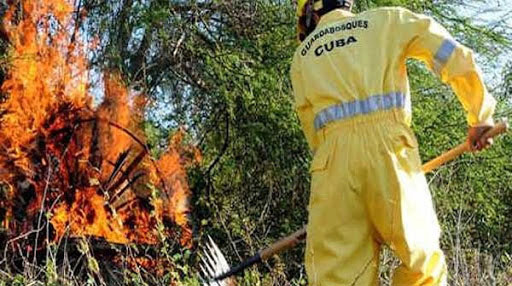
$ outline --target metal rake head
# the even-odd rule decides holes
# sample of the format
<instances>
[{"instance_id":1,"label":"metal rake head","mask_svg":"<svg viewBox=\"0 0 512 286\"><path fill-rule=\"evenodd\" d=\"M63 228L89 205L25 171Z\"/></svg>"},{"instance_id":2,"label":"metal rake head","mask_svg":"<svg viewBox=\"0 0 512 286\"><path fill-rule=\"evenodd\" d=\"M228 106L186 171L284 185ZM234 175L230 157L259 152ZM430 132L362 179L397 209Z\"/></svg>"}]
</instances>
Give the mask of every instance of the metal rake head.
<instances>
[{"instance_id":1,"label":"metal rake head","mask_svg":"<svg viewBox=\"0 0 512 286\"><path fill-rule=\"evenodd\" d=\"M200 278L203 286L227 286L234 285L230 278L225 279L220 281L216 281L215 278L229 271L230 267L222 253L219 248L210 236L208 236L208 240L205 245L205 247L200 255L201 259L201 265L200 263L201 273Z\"/></svg>"}]
</instances>

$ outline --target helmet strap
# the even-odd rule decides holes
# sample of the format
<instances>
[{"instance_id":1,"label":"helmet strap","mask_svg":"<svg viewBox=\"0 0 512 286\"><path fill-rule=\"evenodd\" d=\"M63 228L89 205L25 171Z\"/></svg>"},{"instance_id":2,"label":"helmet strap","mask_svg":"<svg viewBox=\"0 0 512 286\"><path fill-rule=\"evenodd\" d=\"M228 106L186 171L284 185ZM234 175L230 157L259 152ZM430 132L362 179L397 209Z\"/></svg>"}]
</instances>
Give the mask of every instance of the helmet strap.
<instances>
[{"instance_id":1,"label":"helmet strap","mask_svg":"<svg viewBox=\"0 0 512 286\"><path fill-rule=\"evenodd\" d=\"M313 18L314 8L313 10L314 0L309 0L306 4L306 29L309 30L312 24Z\"/></svg>"}]
</instances>

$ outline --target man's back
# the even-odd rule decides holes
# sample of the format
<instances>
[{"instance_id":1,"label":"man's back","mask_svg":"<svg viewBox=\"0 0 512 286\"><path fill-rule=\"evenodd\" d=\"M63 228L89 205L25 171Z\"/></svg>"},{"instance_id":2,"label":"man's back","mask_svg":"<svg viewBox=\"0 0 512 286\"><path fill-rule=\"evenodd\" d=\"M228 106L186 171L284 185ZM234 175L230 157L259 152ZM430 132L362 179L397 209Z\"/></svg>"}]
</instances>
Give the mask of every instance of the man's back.
<instances>
[{"instance_id":1,"label":"man's back","mask_svg":"<svg viewBox=\"0 0 512 286\"><path fill-rule=\"evenodd\" d=\"M347 102L359 99L363 99L371 95L397 91L406 91L404 56L403 52L405 43L399 36L394 34L391 30L396 27L396 19L399 9L393 8L371 10L357 15L341 10L335 10L325 15L321 20L316 29L300 46L295 54L294 63L301 72L303 79L307 80L306 91L307 97L310 101L318 103L319 109L341 102Z\"/></svg>"},{"instance_id":2,"label":"man's back","mask_svg":"<svg viewBox=\"0 0 512 286\"><path fill-rule=\"evenodd\" d=\"M291 75L295 93L297 109L312 149L316 149L314 137L314 133L330 122L385 109L397 109L401 111L402 120L409 125L411 121L410 94L406 66L406 59L413 58L421 60L444 81L451 85L468 113L469 125L486 122L490 124L495 102L488 94L470 50L456 43L445 29L429 17L413 13L404 8L382 8L355 15L347 11L339 9L331 11L322 17L315 30L304 40L295 53L291 70Z\"/></svg>"}]
</instances>

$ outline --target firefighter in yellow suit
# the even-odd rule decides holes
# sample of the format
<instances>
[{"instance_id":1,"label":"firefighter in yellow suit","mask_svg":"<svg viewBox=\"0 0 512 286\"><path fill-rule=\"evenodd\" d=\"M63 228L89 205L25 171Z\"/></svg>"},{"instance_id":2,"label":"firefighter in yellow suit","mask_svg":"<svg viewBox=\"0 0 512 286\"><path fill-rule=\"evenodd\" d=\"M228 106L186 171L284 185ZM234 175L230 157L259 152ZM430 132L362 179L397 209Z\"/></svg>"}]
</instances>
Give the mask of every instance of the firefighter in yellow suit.
<instances>
[{"instance_id":1,"label":"firefighter in yellow suit","mask_svg":"<svg viewBox=\"0 0 512 286\"><path fill-rule=\"evenodd\" d=\"M405 61L410 58L420 60L444 82L451 86L468 115L469 133L468 139L475 150L480 150L492 143L481 135L492 126L495 101L486 89L471 51L454 40L445 29L431 18L402 8L385 8L368 11L356 15L351 13L352 1L332 0L298 0L298 28L300 44L293 58L291 76L298 114L307 140L314 154L310 169L312 176L306 254L306 269L311 286L378 285L378 264L380 247L384 244L389 246L402 261L393 278L393 285L447 285L447 271L445 258L439 244L440 230L425 177L422 173L417 141L410 128L411 116L410 92Z\"/></svg>"}]
</instances>

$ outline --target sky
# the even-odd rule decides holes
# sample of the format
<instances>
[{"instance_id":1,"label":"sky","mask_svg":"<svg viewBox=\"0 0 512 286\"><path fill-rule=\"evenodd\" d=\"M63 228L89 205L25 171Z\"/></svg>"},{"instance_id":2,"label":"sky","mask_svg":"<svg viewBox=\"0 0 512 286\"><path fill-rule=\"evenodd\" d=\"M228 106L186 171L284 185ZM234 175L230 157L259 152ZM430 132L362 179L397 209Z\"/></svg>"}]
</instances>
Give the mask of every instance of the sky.
<instances>
[{"instance_id":1,"label":"sky","mask_svg":"<svg viewBox=\"0 0 512 286\"><path fill-rule=\"evenodd\" d=\"M463 16L470 18L476 25L489 25L503 31L503 35L507 36L512 43L512 0L489 0L485 1L479 0L456 0L458 1L453 1L457 11ZM493 63L495 65L486 65L486 60L482 57L477 56L477 60L484 70L484 76L487 83L491 85L501 82L504 67L509 63L512 62L512 49L502 50L500 54ZM460 1L466 4L464 5L460 5Z\"/></svg>"},{"instance_id":2,"label":"sky","mask_svg":"<svg viewBox=\"0 0 512 286\"><path fill-rule=\"evenodd\" d=\"M512 28L512 0L494 0L482 1L475 0L473 1L464 1L465 3L464 7L459 8L463 14L468 16L472 19L477 23L490 23L494 25L499 24L504 24L511 28ZM454 1L455 3L459 1Z\"/></svg>"}]
</instances>

